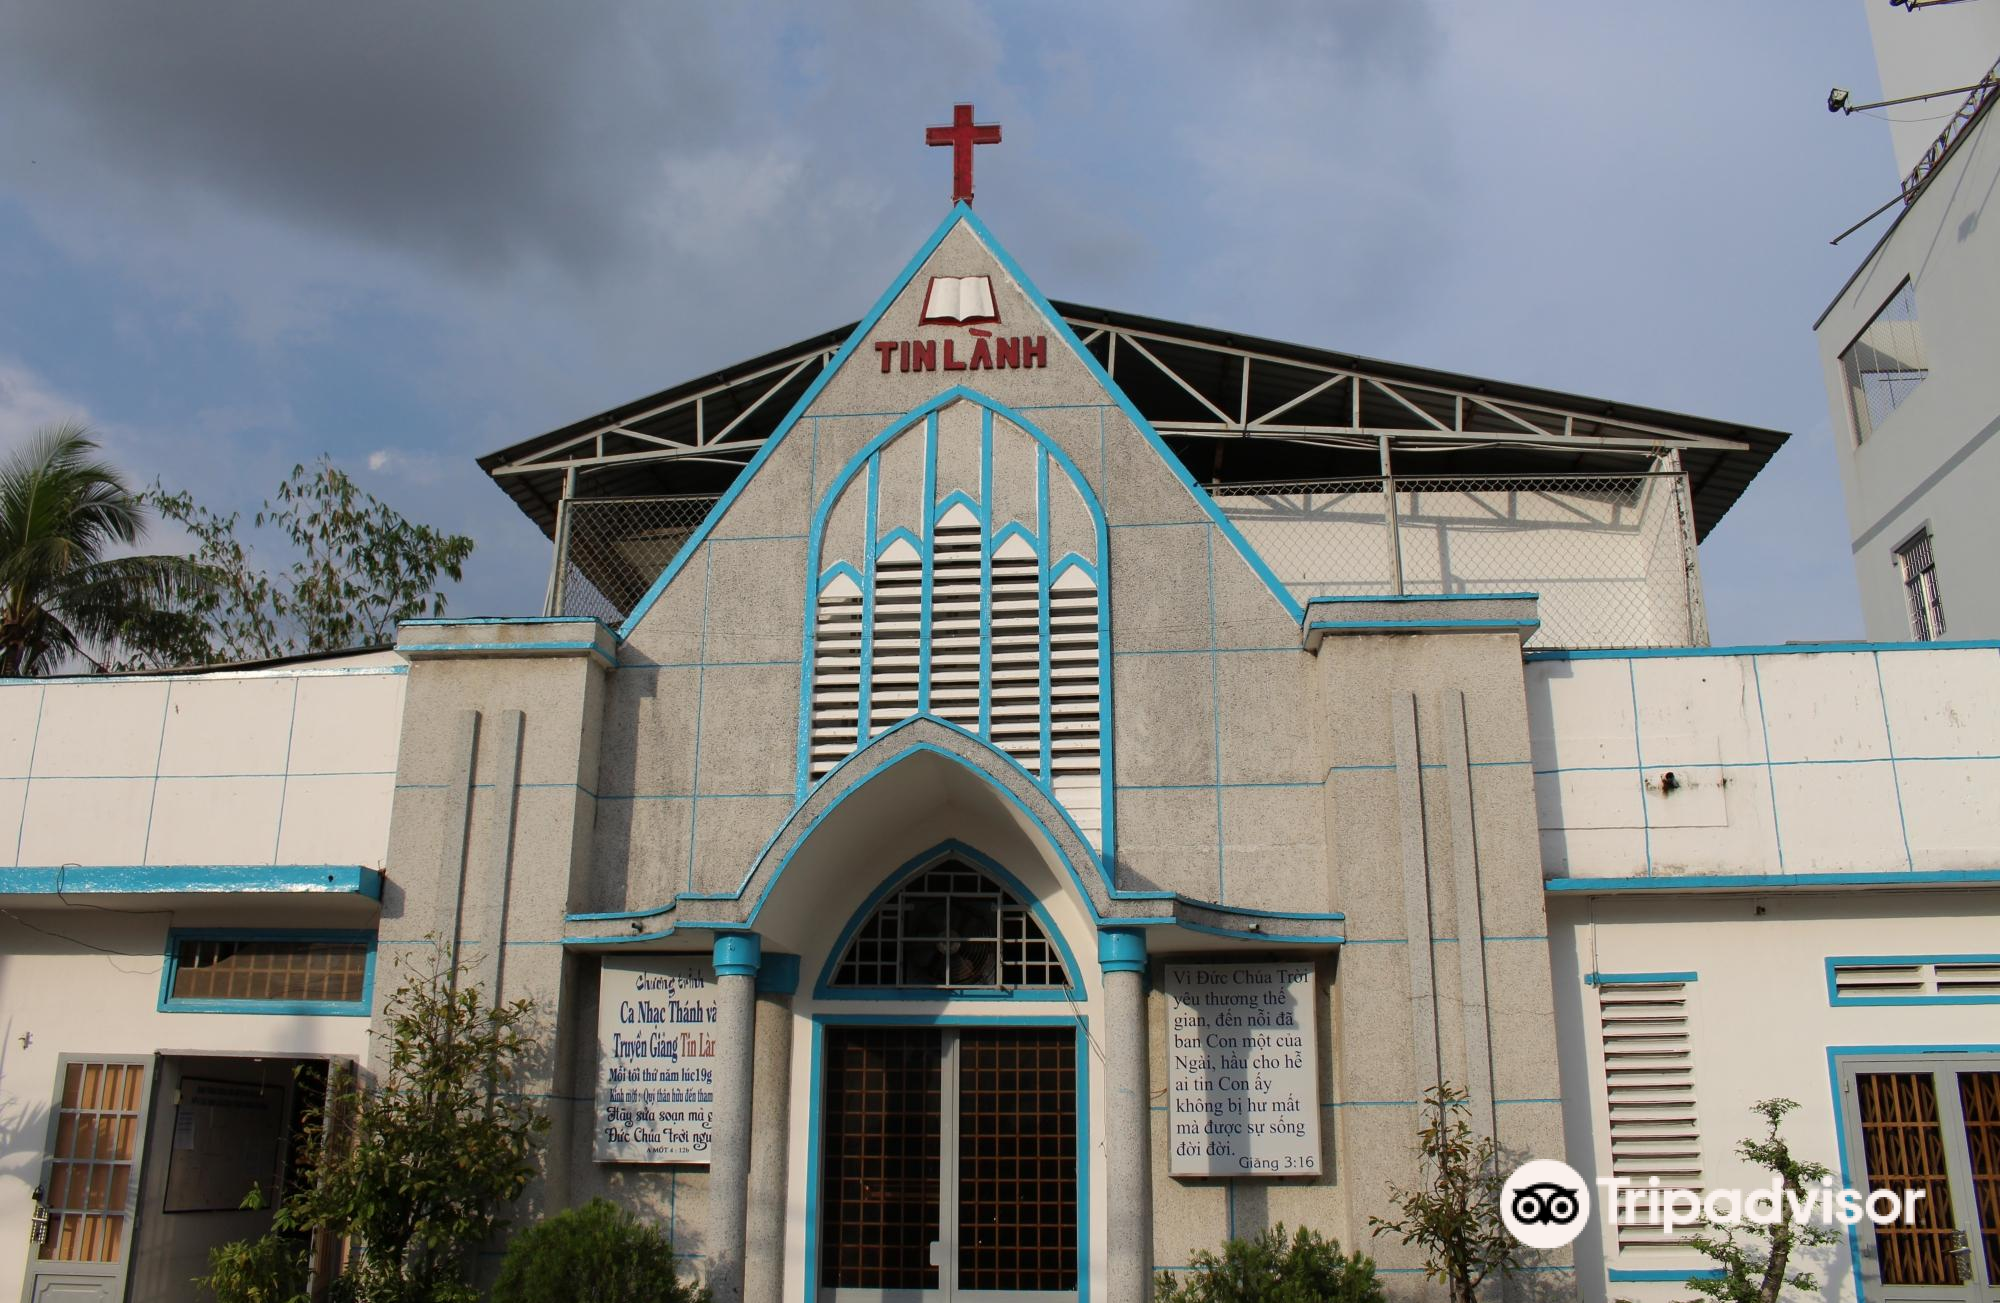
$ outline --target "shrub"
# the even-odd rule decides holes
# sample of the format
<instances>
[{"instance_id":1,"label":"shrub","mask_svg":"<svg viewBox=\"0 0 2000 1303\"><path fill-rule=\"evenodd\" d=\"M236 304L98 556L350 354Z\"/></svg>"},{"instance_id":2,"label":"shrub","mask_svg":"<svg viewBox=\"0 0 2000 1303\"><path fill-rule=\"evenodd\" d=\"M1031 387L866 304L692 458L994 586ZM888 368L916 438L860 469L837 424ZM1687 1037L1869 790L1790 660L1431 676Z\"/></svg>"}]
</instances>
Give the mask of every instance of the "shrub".
<instances>
[{"instance_id":1,"label":"shrub","mask_svg":"<svg viewBox=\"0 0 2000 1303\"><path fill-rule=\"evenodd\" d=\"M213 1294L218 1303L299 1303L307 1297L308 1275L305 1243L297 1237L272 1231L257 1239L234 1241L209 1250L209 1274L195 1279L196 1286Z\"/></svg>"},{"instance_id":2,"label":"shrub","mask_svg":"<svg viewBox=\"0 0 2000 1303\"><path fill-rule=\"evenodd\" d=\"M671 1242L663 1232L599 1197L586 1205L551 1216L512 1238L491 1296L494 1303L708 1303L709 1290L679 1276Z\"/></svg>"},{"instance_id":3,"label":"shrub","mask_svg":"<svg viewBox=\"0 0 2000 1303\"><path fill-rule=\"evenodd\" d=\"M1282 1223L1251 1239L1232 1239L1225 1244L1220 1257L1203 1250L1193 1257L1192 1270L1179 1276L1162 1274L1156 1290L1156 1303L1382 1303L1384 1295L1372 1260L1357 1252L1343 1256L1339 1244L1301 1227L1289 1241Z\"/></svg>"}]
</instances>

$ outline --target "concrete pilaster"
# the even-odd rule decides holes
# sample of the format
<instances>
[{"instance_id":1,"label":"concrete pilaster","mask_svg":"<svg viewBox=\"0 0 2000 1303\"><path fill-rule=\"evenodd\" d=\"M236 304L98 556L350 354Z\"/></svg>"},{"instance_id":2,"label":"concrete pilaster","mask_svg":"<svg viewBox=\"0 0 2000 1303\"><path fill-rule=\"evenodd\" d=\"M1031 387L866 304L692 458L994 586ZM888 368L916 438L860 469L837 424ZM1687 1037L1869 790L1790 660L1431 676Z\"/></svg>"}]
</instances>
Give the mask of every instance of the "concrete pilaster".
<instances>
[{"instance_id":1,"label":"concrete pilaster","mask_svg":"<svg viewBox=\"0 0 2000 1303\"><path fill-rule=\"evenodd\" d=\"M716 1303L742 1303L752 1127L755 1049L756 978L761 956L761 940L755 932L718 933L712 954L718 987L717 1057L708 1189L707 1282Z\"/></svg>"},{"instance_id":2,"label":"concrete pilaster","mask_svg":"<svg viewBox=\"0 0 2000 1303\"><path fill-rule=\"evenodd\" d=\"M798 982L798 956L766 953L758 970L752 1136L743 1281L745 1303L782 1303L789 1186L791 1064L793 1033L793 999Z\"/></svg>"},{"instance_id":3,"label":"concrete pilaster","mask_svg":"<svg viewBox=\"0 0 2000 1303\"><path fill-rule=\"evenodd\" d=\"M1106 1075L1104 1141L1106 1150L1110 1303L1145 1303L1152 1295L1152 1200L1151 1125L1147 1071L1149 1061L1146 998L1147 951L1144 933L1135 929L1106 928L1098 936L1104 986Z\"/></svg>"}]
</instances>

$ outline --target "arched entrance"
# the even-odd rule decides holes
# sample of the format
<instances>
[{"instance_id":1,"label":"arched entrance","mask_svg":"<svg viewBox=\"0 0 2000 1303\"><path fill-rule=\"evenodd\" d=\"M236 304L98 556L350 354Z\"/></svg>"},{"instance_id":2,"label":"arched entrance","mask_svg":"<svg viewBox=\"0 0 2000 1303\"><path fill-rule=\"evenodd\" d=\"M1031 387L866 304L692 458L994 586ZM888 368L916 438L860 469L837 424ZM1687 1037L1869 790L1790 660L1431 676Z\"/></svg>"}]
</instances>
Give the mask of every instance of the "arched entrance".
<instances>
[{"instance_id":1,"label":"arched entrance","mask_svg":"<svg viewBox=\"0 0 2000 1303\"><path fill-rule=\"evenodd\" d=\"M807 1298L836 1303L1071 1300L1086 1293L1090 1161L1088 995L1070 945L1041 901L998 860L954 838L904 863L870 894L826 951L813 988L807 1197Z\"/></svg>"}]
</instances>

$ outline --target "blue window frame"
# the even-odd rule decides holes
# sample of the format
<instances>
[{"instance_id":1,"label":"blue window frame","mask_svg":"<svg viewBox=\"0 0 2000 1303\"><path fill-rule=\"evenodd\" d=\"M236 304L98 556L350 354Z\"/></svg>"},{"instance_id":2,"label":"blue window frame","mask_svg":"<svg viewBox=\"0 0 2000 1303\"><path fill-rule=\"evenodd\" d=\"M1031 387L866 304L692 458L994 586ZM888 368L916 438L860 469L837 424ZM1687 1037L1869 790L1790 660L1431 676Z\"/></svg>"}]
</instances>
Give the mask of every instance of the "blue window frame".
<instances>
[{"instance_id":1,"label":"blue window frame","mask_svg":"<svg viewBox=\"0 0 2000 1303\"><path fill-rule=\"evenodd\" d=\"M377 934L364 930L233 929L171 929L168 935L158 1007L161 1012L198 1013L280 1013L368 1017L371 1011ZM235 966L227 982L216 980L225 964Z\"/></svg>"},{"instance_id":2,"label":"blue window frame","mask_svg":"<svg viewBox=\"0 0 2000 1303\"><path fill-rule=\"evenodd\" d=\"M1921 955L1829 956L1824 960L1829 1003L1835 1007L2000 1004L2000 954L1935 954Z\"/></svg>"}]
</instances>

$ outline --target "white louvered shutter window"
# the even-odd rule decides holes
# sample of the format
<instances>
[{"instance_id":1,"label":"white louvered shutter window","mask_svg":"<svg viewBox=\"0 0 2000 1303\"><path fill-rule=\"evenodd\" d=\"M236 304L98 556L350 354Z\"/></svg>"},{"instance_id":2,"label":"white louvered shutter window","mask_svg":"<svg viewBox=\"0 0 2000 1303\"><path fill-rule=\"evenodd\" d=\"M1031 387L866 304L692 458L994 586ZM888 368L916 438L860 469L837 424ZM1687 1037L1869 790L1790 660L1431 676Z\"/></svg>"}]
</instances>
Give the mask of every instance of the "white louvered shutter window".
<instances>
[{"instance_id":1,"label":"white louvered shutter window","mask_svg":"<svg viewBox=\"0 0 2000 1303\"><path fill-rule=\"evenodd\" d=\"M1054 794L1094 844L1102 827L1100 712L1101 656L1096 582L1082 567L1072 566L1057 577L1050 592L1051 680L1050 684L1051 764Z\"/></svg>"},{"instance_id":2,"label":"white louvered shutter window","mask_svg":"<svg viewBox=\"0 0 2000 1303\"><path fill-rule=\"evenodd\" d=\"M1661 1189L1689 1189L1698 1200L1704 1193L1702 1161L1689 1014L1689 983L1679 980L1603 983L1598 988L1609 1124L1611 1173L1644 1190L1656 1176ZM1632 1217L1617 1208L1616 1237L1618 1250L1678 1247L1684 1235L1666 1236L1653 1199L1642 1197L1635 1202Z\"/></svg>"},{"instance_id":3,"label":"white louvered shutter window","mask_svg":"<svg viewBox=\"0 0 2000 1303\"><path fill-rule=\"evenodd\" d=\"M1041 704L1039 559L1026 540L1017 535L1009 537L994 553L991 564L991 678L989 739L1032 773L1040 777Z\"/></svg>"},{"instance_id":4,"label":"white louvered shutter window","mask_svg":"<svg viewBox=\"0 0 2000 1303\"><path fill-rule=\"evenodd\" d=\"M876 561L872 639L869 671L868 738L917 712L921 669L922 558L906 538L898 538L878 554Z\"/></svg>"},{"instance_id":5,"label":"white louvered shutter window","mask_svg":"<svg viewBox=\"0 0 2000 1303\"><path fill-rule=\"evenodd\" d=\"M955 503L936 523L933 539L932 621L929 674L931 714L974 732L978 731L982 634L980 577L984 539L979 518L961 503Z\"/></svg>"},{"instance_id":6,"label":"white louvered shutter window","mask_svg":"<svg viewBox=\"0 0 2000 1303\"><path fill-rule=\"evenodd\" d=\"M1834 992L1842 999L1881 1001L1929 1001L1944 997L1977 1000L2000 999L2000 961L1979 956L1956 960L1886 962L1870 960L1834 964Z\"/></svg>"},{"instance_id":7,"label":"white louvered shutter window","mask_svg":"<svg viewBox=\"0 0 2000 1303\"><path fill-rule=\"evenodd\" d=\"M820 589L815 630L811 738L811 777L816 780L827 773L855 747L858 732L864 602L860 588L847 574L838 574Z\"/></svg>"}]
</instances>

